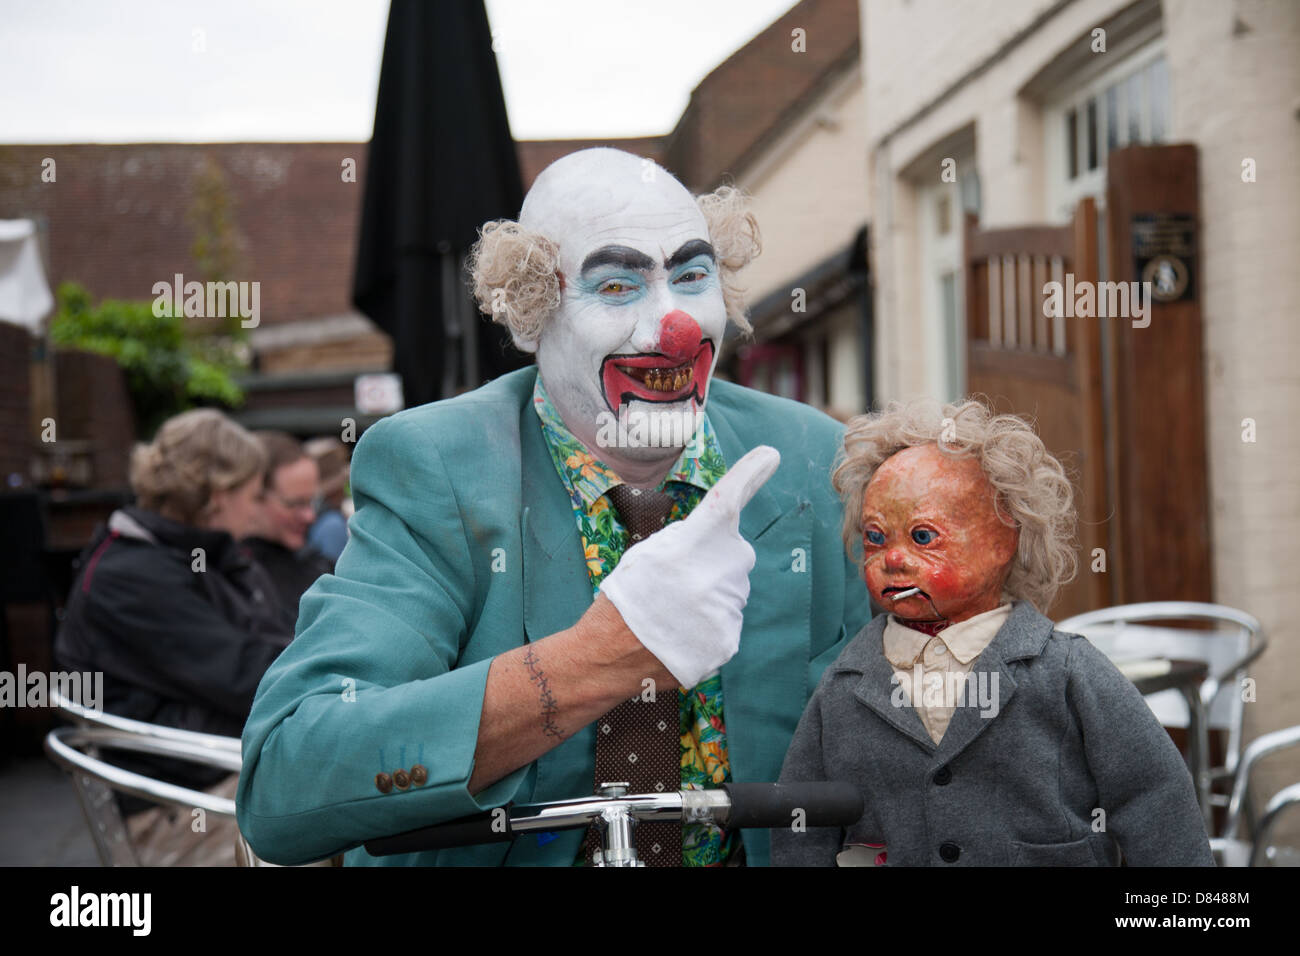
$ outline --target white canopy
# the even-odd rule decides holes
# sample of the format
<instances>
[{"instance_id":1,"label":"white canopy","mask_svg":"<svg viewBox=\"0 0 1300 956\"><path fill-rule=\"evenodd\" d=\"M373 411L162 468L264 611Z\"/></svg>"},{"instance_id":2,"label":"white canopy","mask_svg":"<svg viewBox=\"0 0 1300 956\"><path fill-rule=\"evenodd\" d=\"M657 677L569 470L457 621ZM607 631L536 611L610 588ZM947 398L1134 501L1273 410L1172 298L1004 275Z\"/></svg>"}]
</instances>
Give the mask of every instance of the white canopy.
<instances>
[{"instance_id":1,"label":"white canopy","mask_svg":"<svg viewBox=\"0 0 1300 956\"><path fill-rule=\"evenodd\" d=\"M40 333L40 323L54 307L54 300L45 277L38 244L35 223L29 219L0 220L0 321L6 321L26 327L34 334Z\"/></svg>"}]
</instances>

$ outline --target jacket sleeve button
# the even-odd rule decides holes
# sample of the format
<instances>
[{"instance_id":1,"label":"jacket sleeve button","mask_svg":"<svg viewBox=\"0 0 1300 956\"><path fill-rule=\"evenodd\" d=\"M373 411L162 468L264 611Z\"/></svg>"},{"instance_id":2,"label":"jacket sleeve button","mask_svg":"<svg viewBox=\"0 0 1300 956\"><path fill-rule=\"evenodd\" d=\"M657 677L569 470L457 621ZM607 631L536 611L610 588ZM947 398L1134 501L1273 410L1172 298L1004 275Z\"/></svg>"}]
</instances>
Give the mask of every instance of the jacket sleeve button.
<instances>
[{"instance_id":1,"label":"jacket sleeve button","mask_svg":"<svg viewBox=\"0 0 1300 956\"><path fill-rule=\"evenodd\" d=\"M415 764L410 771L410 780L417 786L422 786L427 782L428 776L427 768L420 764Z\"/></svg>"},{"instance_id":2,"label":"jacket sleeve button","mask_svg":"<svg viewBox=\"0 0 1300 956\"><path fill-rule=\"evenodd\" d=\"M381 772L375 775L375 784L378 790L383 793L387 793L391 791L393 784L392 778L386 773Z\"/></svg>"},{"instance_id":3,"label":"jacket sleeve button","mask_svg":"<svg viewBox=\"0 0 1300 956\"><path fill-rule=\"evenodd\" d=\"M393 783L398 789L403 790L407 789L410 785L411 781L410 777L405 769L397 769L392 776Z\"/></svg>"}]
</instances>

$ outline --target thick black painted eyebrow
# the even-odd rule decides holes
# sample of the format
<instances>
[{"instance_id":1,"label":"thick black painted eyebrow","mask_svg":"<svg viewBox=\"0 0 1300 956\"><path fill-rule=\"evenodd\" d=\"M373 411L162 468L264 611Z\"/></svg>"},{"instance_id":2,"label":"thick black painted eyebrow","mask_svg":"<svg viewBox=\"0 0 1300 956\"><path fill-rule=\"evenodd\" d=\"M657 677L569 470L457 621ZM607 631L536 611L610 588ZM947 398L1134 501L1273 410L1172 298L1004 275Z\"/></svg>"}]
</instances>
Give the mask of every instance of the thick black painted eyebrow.
<instances>
[{"instance_id":1,"label":"thick black painted eyebrow","mask_svg":"<svg viewBox=\"0 0 1300 956\"><path fill-rule=\"evenodd\" d=\"M684 244L665 261L665 269L670 271L677 266L685 263L701 255L707 256L711 262L716 263L716 257L712 245L704 240L692 240Z\"/></svg>"},{"instance_id":2,"label":"thick black painted eyebrow","mask_svg":"<svg viewBox=\"0 0 1300 956\"><path fill-rule=\"evenodd\" d=\"M610 265L622 266L636 271L649 272L654 268L654 262L650 257L639 251L628 247L613 245L597 249L585 258L580 269L580 274L584 276L592 270L601 266Z\"/></svg>"}]
</instances>

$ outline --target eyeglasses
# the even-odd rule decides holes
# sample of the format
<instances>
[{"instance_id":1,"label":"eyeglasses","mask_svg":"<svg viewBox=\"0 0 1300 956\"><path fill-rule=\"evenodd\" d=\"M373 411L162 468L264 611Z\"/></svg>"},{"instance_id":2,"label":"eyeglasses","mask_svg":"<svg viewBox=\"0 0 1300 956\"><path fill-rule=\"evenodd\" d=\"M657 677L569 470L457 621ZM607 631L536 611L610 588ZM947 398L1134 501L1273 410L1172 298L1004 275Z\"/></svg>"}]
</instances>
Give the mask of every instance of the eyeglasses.
<instances>
[{"instance_id":1,"label":"eyeglasses","mask_svg":"<svg viewBox=\"0 0 1300 956\"><path fill-rule=\"evenodd\" d=\"M323 506L323 496L318 494L312 498L286 499L277 492L271 489L266 489L265 494L274 497L283 508L292 511L311 510L313 514L319 513Z\"/></svg>"}]
</instances>

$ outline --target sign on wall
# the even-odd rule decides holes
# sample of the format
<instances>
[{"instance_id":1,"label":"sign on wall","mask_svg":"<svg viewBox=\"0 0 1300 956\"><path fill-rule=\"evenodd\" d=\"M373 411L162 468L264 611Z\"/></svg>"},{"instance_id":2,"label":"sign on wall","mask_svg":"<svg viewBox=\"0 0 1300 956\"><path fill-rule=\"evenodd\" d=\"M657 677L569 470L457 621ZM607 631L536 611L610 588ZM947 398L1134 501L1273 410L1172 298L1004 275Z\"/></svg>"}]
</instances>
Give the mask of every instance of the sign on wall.
<instances>
[{"instance_id":1,"label":"sign on wall","mask_svg":"<svg viewBox=\"0 0 1300 956\"><path fill-rule=\"evenodd\" d=\"M1156 303L1165 303L1195 299L1195 281L1194 268L1196 244L1195 216L1185 214L1162 213L1145 213L1131 217L1132 251L1135 275L1140 282L1150 282L1151 296Z\"/></svg>"}]
</instances>

